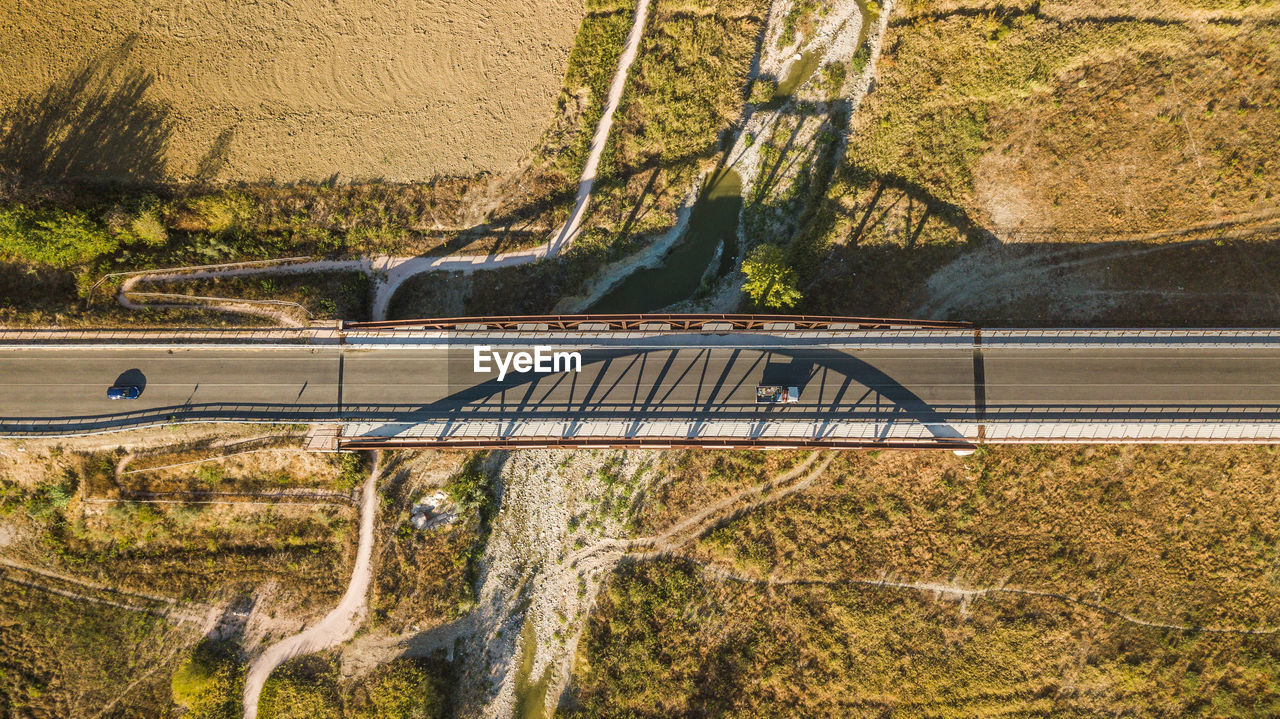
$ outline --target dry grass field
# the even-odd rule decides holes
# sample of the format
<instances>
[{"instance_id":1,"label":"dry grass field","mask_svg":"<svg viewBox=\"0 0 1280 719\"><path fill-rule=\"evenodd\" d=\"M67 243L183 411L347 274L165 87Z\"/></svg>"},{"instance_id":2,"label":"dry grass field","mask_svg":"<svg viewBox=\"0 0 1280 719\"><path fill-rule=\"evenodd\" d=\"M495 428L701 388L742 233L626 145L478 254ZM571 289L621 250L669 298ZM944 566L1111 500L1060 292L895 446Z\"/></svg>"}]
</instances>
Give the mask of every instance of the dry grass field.
<instances>
[{"instance_id":1,"label":"dry grass field","mask_svg":"<svg viewBox=\"0 0 1280 719\"><path fill-rule=\"evenodd\" d=\"M1280 231L1280 170L1275 149L1280 132L1280 87L1276 82L1279 7L1273 2L1200 2L1177 0L1000 3L909 0L895 7L880 62L877 87L853 119L847 156L828 193L826 210L804 236L806 311L964 318L987 324L1042 325L1270 325L1280 319L1276 274L1250 269L1274 267Z\"/></svg>"},{"instance_id":2,"label":"dry grass field","mask_svg":"<svg viewBox=\"0 0 1280 719\"><path fill-rule=\"evenodd\" d=\"M1276 631L1280 631L1280 600L1276 580L1277 493L1280 489L1280 463L1273 448L1101 446L984 448L972 457L902 452L841 453L811 488L732 518L680 556L625 565L611 578L586 628L575 671L577 716L928 717L1020 716L1233 717L1274 716L1280 708ZM679 495L719 493L696 473L673 472L668 486L650 501L662 504ZM1065 596L957 592L991 588L1023 589ZM929 585L929 591L877 586L880 580ZM1182 625L1188 630L1142 625L1141 621ZM698 466L704 453L694 453L683 465Z\"/></svg>"},{"instance_id":3,"label":"dry grass field","mask_svg":"<svg viewBox=\"0 0 1280 719\"><path fill-rule=\"evenodd\" d=\"M583 13L581 0L544 0L535 4L502 0L270 0L254 3L228 3L217 0L69 0L54 3L18 0L0 4L0 159L39 177L141 180L321 180L334 176L408 181L508 170L531 151L551 121L574 34Z\"/></svg>"}]
</instances>

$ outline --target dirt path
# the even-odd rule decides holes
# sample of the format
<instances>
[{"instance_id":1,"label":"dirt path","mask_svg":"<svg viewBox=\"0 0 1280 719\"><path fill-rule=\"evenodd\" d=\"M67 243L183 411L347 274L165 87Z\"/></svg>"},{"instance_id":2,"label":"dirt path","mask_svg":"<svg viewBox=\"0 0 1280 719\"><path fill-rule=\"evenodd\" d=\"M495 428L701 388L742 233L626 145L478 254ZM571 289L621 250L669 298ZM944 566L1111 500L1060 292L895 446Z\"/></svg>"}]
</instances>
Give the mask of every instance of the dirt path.
<instances>
[{"instance_id":1,"label":"dirt path","mask_svg":"<svg viewBox=\"0 0 1280 719\"><path fill-rule=\"evenodd\" d=\"M260 694L267 678L277 666L293 657L322 650L350 639L363 619L372 572L371 567L375 518L377 507L377 485L380 474L381 458L379 453L375 458L374 466L362 489L358 549L349 585L338 605L320 621L298 634L283 640L269 647L249 665L243 692L244 719L256 719Z\"/></svg>"},{"instance_id":2,"label":"dirt path","mask_svg":"<svg viewBox=\"0 0 1280 719\"><path fill-rule=\"evenodd\" d=\"M579 182L575 206L569 218L550 244L549 254L554 257L568 247L576 237L593 189L599 162L606 145L615 113L626 85L630 68L638 52L639 44L643 37L651 0L639 0L636 7L634 21L622 53L608 93L604 110L591 143L589 153Z\"/></svg>"},{"instance_id":3,"label":"dirt path","mask_svg":"<svg viewBox=\"0 0 1280 719\"><path fill-rule=\"evenodd\" d=\"M141 292L135 289L139 283L158 284L206 279L263 275L296 274L331 271L342 271L371 273L371 264L364 260L336 261L301 261L297 258L286 258L278 261L235 263L177 268L152 272L128 273L116 295L117 302L126 309L137 310L167 308L201 309L265 317L287 327L305 326L294 314L280 308L287 306L307 311L296 303L276 300L250 300L235 298L205 297L153 292ZM139 302L134 299L182 299L184 302Z\"/></svg>"}]
</instances>

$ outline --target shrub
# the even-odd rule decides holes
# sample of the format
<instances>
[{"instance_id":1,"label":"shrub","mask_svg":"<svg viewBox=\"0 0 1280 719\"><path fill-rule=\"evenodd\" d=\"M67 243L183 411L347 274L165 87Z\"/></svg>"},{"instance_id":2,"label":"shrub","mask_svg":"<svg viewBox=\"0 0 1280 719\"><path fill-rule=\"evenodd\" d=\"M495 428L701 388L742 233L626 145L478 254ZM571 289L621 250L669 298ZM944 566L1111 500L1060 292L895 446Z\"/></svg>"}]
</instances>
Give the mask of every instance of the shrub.
<instances>
[{"instance_id":1,"label":"shrub","mask_svg":"<svg viewBox=\"0 0 1280 719\"><path fill-rule=\"evenodd\" d=\"M843 64L835 63L828 63L821 69L821 82L827 98L832 99L839 96L840 92L843 88L846 78L847 70Z\"/></svg>"},{"instance_id":2,"label":"shrub","mask_svg":"<svg viewBox=\"0 0 1280 719\"><path fill-rule=\"evenodd\" d=\"M486 453L481 452L472 455L459 473L450 479L445 488L446 495L454 501L460 510L479 509L484 516L495 498L488 476L481 467Z\"/></svg>"},{"instance_id":3,"label":"shrub","mask_svg":"<svg viewBox=\"0 0 1280 719\"><path fill-rule=\"evenodd\" d=\"M78 211L70 212L52 208L33 209L19 204L0 209L0 258L11 261L52 266L60 269L82 264L116 249L119 244L103 224Z\"/></svg>"},{"instance_id":4,"label":"shrub","mask_svg":"<svg viewBox=\"0 0 1280 719\"><path fill-rule=\"evenodd\" d=\"M232 647L209 640L204 640L197 645L191 655L179 667L171 679L170 686L174 702L187 710L185 716L191 719L207 719L239 717L242 667Z\"/></svg>"},{"instance_id":5,"label":"shrub","mask_svg":"<svg viewBox=\"0 0 1280 719\"><path fill-rule=\"evenodd\" d=\"M367 472L362 456L355 453L341 454L341 464L340 473L337 483L337 488L344 491L350 490L360 485Z\"/></svg>"},{"instance_id":6,"label":"shrub","mask_svg":"<svg viewBox=\"0 0 1280 719\"><path fill-rule=\"evenodd\" d=\"M751 87L749 102L755 104L765 104L773 100L777 90L778 84L777 80L773 78L759 77L753 83Z\"/></svg>"},{"instance_id":7,"label":"shrub","mask_svg":"<svg viewBox=\"0 0 1280 719\"><path fill-rule=\"evenodd\" d=\"M394 662L386 674L371 682L367 689L367 704L357 715L369 719L440 719L443 715L443 700L438 678L432 676L411 660L399 660Z\"/></svg>"},{"instance_id":8,"label":"shrub","mask_svg":"<svg viewBox=\"0 0 1280 719\"><path fill-rule=\"evenodd\" d=\"M130 224L130 230L135 239L150 247L157 247L165 245L168 240L168 234L165 226L155 210L144 210L135 217Z\"/></svg>"},{"instance_id":9,"label":"shrub","mask_svg":"<svg viewBox=\"0 0 1280 719\"><path fill-rule=\"evenodd\" d=\"M335 669L324 659L314 656L308 656L288 662L276 670L264 685L259 704L259 716L263 719L342 719L341 701Z\"/></svg>"},{"instance_id":10,"label":"shrub","mask_svg":"<svg viewBox=\"0 0 1280 719\"><path fill-rule=\"evenodd\" d=\"M803 296L797 287L798 277L795 269L790 266L781 247L769 243L753 249L744 262L742 269L746 277L742 290L758 305L776 309L792 308Z\"/></svg>"},{"instance_id":11,"label":"shrub","mask_svg":"<svg viewBox=\"0 0 1280 719\"><path fill-rule=\"evenodd\" d=\"M67 507L78 488L78 477L72 472L66 472L59 482L46 481L39 484L34 489L25 499L25 507L28 515L34 519L43 520L60 517L63 510Z\"/></svg>"},{"instance_id":12,"label":"shrub","mask_svg":"<svg viewBox=\"0 0 1280 719\"><path fill-rule=\"evenodd\" d=\"M191 207L198 213L205 224L207 232L217 235L240 235L253 213L253 205L247 197L237 194L226 195L212 195L199 198L191 202Z\"/></svg>"},{"instance_id":13,"label":"shrub","mask_svg":"<svg viewBox=\"0 0 1280 719\"><path fill-rule=\"evenodd\" d=\"M869 45L865 43L858 48L850 62L850 67L854 75L861 75L869 63L871 54Z\"/></svg>"},{"instance_id":14,"label":"shrub","mask_svg":"<svg viewBox=\"0 0 1280 719\"><path fill-rule=\"evenodd\" d=\"M215 486L223 480L224 476L224 469L221 465L211 463L200 465L196 472L197 478L202 482L211 486Z\"/></svg>"},{"instance_id":15,"label":"shrub","mask_svg":"<svg viewBox=\"0 0 1280 719\"><path fill-rule=\"evenodd\" d=\"M797 41L802 22L808 19L819 7L818 3L814 0L796 0L782 20L782 29L777 40L776 46L780 49L787 48Z\"/></svg>"}]
</instances>

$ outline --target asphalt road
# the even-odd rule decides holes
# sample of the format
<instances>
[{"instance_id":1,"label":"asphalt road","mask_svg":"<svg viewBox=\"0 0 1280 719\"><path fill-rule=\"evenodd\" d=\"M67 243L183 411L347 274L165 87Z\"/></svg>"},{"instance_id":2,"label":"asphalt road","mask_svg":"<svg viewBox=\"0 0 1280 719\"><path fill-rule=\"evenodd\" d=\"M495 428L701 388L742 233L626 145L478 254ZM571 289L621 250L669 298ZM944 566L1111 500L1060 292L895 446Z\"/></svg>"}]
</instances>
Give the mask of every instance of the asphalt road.
<instances>
[{"instance_id":1,"label":"asphalt road","mask_svg":"<svg viewBox=\"0 0 1280 719\"><path fill-rule=\"evenodd\" d=\"M583 371L554 374L476 375L470 349L267 349L255 348L0 350L0 435L37 431L83 431L175 420L223 419L277 421L355 420L401 423L433 418L732 419L771 417L865 419L907 415L922 421L1073 419L1127 421L1221 418L1232 420L1270 421L1280 419L1280 353L1262 349L1079 348L1067 349L886 349L851 351L810 348L763 349L720 347L583 350ZM801 386L800 403L762 408L754 403L755 386L763 382ZM138 401L107 401L106 389L118 380L145 386Z\"/></svg>"}]
</instances>

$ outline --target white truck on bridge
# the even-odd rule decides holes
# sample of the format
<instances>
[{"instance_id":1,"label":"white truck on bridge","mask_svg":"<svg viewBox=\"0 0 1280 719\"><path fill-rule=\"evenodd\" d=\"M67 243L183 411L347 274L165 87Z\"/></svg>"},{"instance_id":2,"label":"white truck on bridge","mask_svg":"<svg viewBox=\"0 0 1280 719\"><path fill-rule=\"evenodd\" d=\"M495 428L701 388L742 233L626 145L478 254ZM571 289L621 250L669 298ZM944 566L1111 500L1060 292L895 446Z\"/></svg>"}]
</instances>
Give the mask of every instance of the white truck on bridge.
<instances>
[{"instance_id":1,"label":"white truck on bridge","mask_svg":"<svg viewBox=\"0 0 1280 719\"><path fill-rule=\"evenodd\" d=\"M798 402L799 397L799 387L790 386L792 387L769 385L758 385L756 389L756 404L786 404Z\"/></svg>"}]
</instances>

